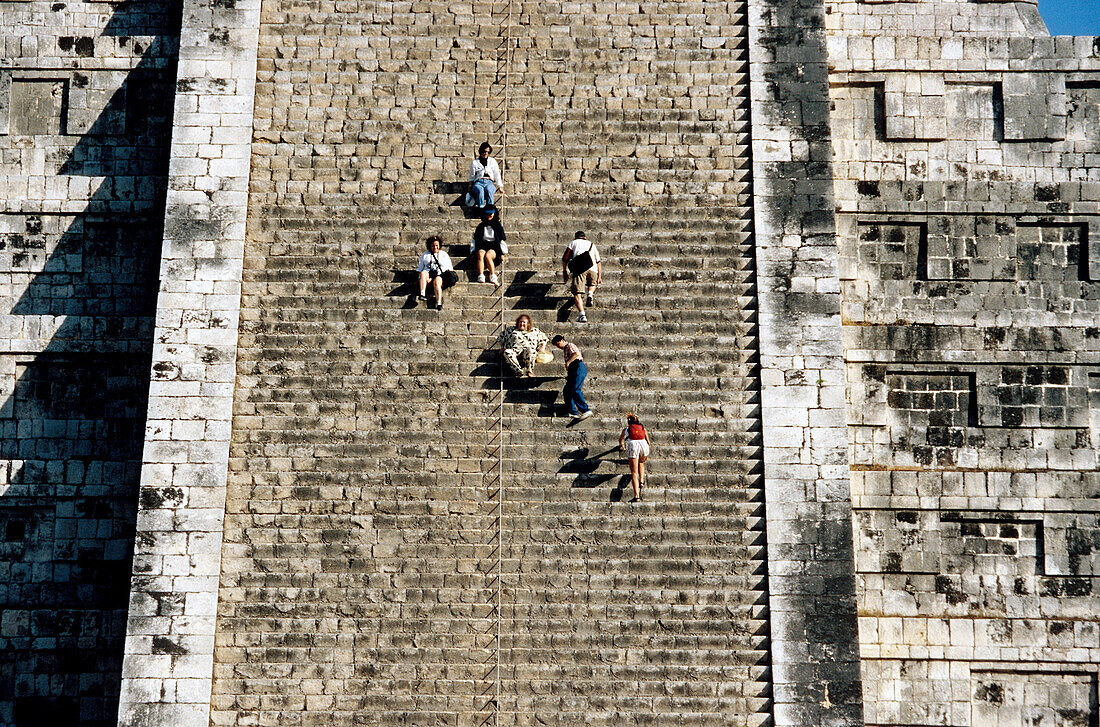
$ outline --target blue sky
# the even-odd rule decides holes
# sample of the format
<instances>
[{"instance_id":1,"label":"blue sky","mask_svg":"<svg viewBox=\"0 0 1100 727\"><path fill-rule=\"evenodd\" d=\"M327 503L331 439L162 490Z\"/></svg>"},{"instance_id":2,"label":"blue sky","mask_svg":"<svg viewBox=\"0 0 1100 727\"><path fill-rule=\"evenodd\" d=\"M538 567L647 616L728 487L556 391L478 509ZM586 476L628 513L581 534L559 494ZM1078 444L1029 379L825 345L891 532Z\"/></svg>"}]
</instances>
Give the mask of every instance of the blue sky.
<instances>
[{"instance_id":1,"label":"blue sky","mask_svg":"<svg viewBox=\"0 0 1100 727\"><path fill-rule=\"evenodd\" d=\"M1048 28L1052 35L1100 35L1100 0L1039 0L1039 10Z\"/></svg>"}]
</instances>

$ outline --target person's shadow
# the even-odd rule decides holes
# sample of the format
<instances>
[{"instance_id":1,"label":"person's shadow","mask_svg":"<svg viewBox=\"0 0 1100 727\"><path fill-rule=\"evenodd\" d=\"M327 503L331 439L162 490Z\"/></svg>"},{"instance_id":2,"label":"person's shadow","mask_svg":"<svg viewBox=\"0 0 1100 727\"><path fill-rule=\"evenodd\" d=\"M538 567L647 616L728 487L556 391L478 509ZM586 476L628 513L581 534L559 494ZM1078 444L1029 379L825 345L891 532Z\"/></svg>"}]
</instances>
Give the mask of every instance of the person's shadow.
<instances>
[{"instance_id":1,"label":"person's shadow","mask_svg":"<svg viewBox=\"0 0 1100 727\"><path fill-rule=\"evenodd\" d=\"M620 451L617 446L596 454L591 454L589 447L583 447L563 453L560 457L562 463L558 470L558 474L572 474L574 478L571 487L582 489L594 489L616 480L616 485L610 492L610 501L615 502L621 501L625 487L629 486L630 480L629 473L625 478L619 473L597 472L603 463L622 463L626 460L609 457Z\"/></svg>"},{"instance_id":2,"label":"person's shadow","mask_svg":"<svg viewBox=\"0 0 1100 727\"><path fill-rule=\"evenodd\" d=\"M462 212L465 219L480 219L480 211L475 208L467 207L465 202L466 194L469 188L469 183L464 181L450 181L440 179L432 181L433 191L436 194L449 197L453 195L455 197L447 206L458 207Z\"/></svg>"}]
</instances>

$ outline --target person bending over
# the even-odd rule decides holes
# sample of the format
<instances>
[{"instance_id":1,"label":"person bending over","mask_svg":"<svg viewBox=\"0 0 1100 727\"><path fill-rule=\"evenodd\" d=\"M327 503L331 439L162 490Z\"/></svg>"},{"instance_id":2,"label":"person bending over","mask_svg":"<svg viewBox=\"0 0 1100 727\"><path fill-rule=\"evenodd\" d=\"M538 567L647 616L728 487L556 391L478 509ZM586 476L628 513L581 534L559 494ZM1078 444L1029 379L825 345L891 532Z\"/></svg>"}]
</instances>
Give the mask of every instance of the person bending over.
<instances>
[{"instance_id":1,"label":"person bending over","mask_svg":"<svg viewBox=\"0 0 1100 727\"><path fill-rule=\"evenodd\" d=\"M582 391L583 383L587 375L587 368L578 347L560 335L556 335L550 342L556 347L562 350L565 362L566 374L566 381L563 391L566 405L570 415L574 417L574 423L587 419L594 414L585 401Z\"/></svg>"}]
</instances>

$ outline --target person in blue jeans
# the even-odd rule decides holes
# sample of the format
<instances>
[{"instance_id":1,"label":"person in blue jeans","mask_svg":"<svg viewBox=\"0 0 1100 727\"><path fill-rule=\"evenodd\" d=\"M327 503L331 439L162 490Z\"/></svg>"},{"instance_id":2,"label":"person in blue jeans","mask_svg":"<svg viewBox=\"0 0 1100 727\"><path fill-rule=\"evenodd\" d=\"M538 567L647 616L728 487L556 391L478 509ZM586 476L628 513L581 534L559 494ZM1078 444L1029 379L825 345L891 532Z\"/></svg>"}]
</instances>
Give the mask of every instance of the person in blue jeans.
<instances>
[{"instance_id":1,"label":"person in blue jeans","mask_svg":"<svg viewBox=\"0 0 1100 727\"><path fill-rule=\"evenodd\" d=\"M587 369L579 349L576 345L568 341L561 335L555 335L551 342L555 347L562 350L566 369L566 383L563 390L566 405L575 423L590 418L594 413L587 404L583 396L582 387L587 374Z\"/></svg>"},{"instance_id":2,"label":"person in blue jeans","mask_svg":"<svg viewBox=\"0 0 1100 727\"><path fill-rule=\"evenodd\" d=\"M492 148L486 141L480 145L477 156L471 163L468 178L469 186L465 201L467 207L480 210L494 205L494 197L498 190L503 191L503 183L501 171L498 162L490 156Z\"/></svg>"}]
</instances>

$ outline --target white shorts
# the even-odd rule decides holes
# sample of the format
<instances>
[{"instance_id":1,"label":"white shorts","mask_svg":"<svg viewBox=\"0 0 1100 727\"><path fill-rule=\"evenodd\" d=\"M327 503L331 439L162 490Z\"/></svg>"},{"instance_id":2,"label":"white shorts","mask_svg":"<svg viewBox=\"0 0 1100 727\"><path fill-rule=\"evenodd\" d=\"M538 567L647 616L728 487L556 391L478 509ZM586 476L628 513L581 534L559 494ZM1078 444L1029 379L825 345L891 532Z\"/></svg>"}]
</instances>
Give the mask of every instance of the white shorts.
<instances>
[{"instance_id":1,"label":"white shorts","mask_svg":"<svg viewBox=\"0 0 1100 727\"><path fill-rule=\"evenodd\" d=\"M627 459L637 459L641 456L649 456L650 450L648 441L644 440L636 440L628 438L625 443Z\"/></svg>"}]
</instances>

